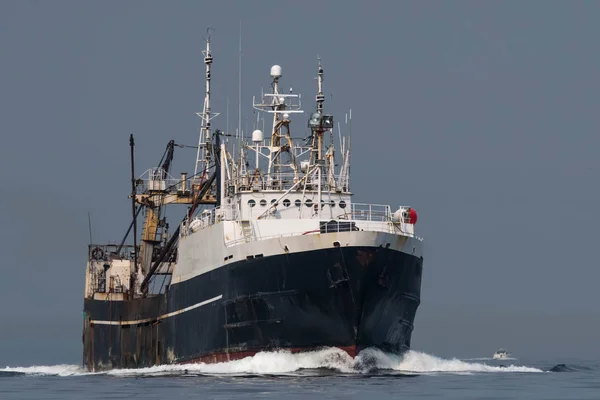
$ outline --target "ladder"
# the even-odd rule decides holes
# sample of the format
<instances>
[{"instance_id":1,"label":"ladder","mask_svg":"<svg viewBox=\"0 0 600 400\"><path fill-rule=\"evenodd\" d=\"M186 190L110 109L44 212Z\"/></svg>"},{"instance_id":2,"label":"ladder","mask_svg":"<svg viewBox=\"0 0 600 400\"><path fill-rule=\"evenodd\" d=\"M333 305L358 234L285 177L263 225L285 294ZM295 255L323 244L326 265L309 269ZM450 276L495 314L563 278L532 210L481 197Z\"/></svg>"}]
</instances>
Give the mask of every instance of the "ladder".
<instances>
[{"instance_id":1,"label":"ladder","mask_svg":"<svg viewBox=\"0 0 600 400\"><path fill-rule=\"evenodd\" d=\"M244 237L245 241L250 241L252 238L252 226L249 220L242 220L241 223L242 232Z\"/></svg>"}]
</instances>

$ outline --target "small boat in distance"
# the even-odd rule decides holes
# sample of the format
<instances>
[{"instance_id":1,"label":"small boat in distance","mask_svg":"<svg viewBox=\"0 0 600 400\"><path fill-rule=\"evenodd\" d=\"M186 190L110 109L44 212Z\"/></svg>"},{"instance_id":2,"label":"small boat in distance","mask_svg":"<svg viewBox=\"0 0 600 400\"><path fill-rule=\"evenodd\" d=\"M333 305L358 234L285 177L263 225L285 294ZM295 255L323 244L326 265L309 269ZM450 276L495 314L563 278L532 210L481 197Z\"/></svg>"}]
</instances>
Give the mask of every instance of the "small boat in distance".
<instances>
[{"instance_id":1,"label":"small boat in distance","mask_svg":"<svg viewBox=\"0 0 600 400\"><path fill-rule=\"evenodd\" d=\"M504 359L508 358L509 355L507 351L503 349L498 349L493 355L493 359Z\"/></svg>"}]
</instances>

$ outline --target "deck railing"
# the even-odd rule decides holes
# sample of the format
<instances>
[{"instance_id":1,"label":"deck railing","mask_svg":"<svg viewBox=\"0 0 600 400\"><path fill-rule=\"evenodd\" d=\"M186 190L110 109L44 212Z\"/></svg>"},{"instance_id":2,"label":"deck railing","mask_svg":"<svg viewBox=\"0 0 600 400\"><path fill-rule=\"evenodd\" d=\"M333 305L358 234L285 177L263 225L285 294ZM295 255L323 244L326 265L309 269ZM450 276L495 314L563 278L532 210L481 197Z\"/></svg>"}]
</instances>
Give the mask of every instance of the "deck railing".
<instances>
[{"instance_id":1,"label":"deck railing","mask_svg":"<svg viewBox=\"0 0 600 400\"><path fill-rule=\"evenodd\" d=\"M342 214L346 216L343 218L358 221L375 221L379 222L390 221L392 216L390 205L369 204L363 203L351 203L350 208L347 213Z\"/></svg>"},{"instance_id":2,"label":"deck railing","mask_svg":"<svg viewBox=\"0 0 600 400\"><path fill-rule=\"evenodd\" d=\"M119 249L120 246L117 244L92 244L88 246L88 259L98 261L109 261L112 259L134 260L134 246L130 245L124 245Z\"/></svg>"},{"instance_id":3,"label":"deck railing","mask_svg":"<svg viewBox=\"0 0 600 400\"><path fill-rule=\"evenodd\" d=\"M399 230L405 234L415 236L409 232L404 232L402 226L392 223L392 214L390 205L358 203L351 203L349 207L342 210L332 218L323 215L313 230L281 233L273 235L258 235L250 229L251 234L226 242L227 246L255 240L264 240L279 237L283 237L312 234L354 231L362 230L367 231L387 232L391 233ZM182 227L182 236L208 227L222 220L240 221L238 211L234 206L222 207L204 211L188 224L184 223Z\"/></svg>"},{"instance_id":4,"label":"deck railing","mask_svg":"<svg viewBox=\"0 0 600 400\"><path fill-rule=\"evenodd\" d=\"M263 191L276 190L274 191L288 190L298 183L304 176L302 173L297 176L293 173L283 173L273 174L270 176L256 175L248 174L248 175L227 180L225 184L228 187L233 186L238 192L253 191ZM348 193L349 189L347 183L338 186L340 179L339 175L334 176L332 181L328 175L323 174L321 178L321 191L333 191L340 190ZM312 191L318 190L319 180L316 175L307 178L295 187L299 191L305 190Z\"/></svg>"},{"instance_id":5,"label":"deck railing","mask_svg":"<svg viewBox=\"0 0 600 400\"><path fill-rule=\"evenodd\" d=\"M391 209L389 205L370 204L360 203L351 203L349 207L344 209L340 209L339 213L333 217L333 220L359 221L370 222L390 222L392 217ZM184 227L195 231L205 228L222 220L235 221L239 221L239 212L235 206L228 206L226 207L216 207L209 210L205 210L197 216ZM330 219L323 215L320 219L324 221ZM297 218L288 218L292 220Z\"/></svg>"}]
</instances>

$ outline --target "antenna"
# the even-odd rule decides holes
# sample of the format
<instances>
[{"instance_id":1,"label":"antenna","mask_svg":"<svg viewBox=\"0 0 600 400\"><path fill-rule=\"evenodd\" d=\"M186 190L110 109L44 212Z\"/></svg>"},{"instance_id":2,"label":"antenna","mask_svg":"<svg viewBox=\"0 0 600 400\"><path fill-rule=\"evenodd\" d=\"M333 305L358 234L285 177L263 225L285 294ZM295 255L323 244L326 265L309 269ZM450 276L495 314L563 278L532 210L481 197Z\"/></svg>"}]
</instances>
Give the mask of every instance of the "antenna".
<instances>
[{"instance_id":1,"label":"antenna","mask_svg":"<svg viewBox=\"0 0 600 400\"><path fill-rule=\"evenodd\" d=\"M91 245L93 243L92 240L92 229L91 218L91 214L92 213L88 212L88 219L89 237L89 244Z\"/></svg>"},{"instance_id":2,"label":"antenna","mask_svg":"<svg viewBox=\"0 0 600 400\"><path fill-rule=\"evenodd\" d=\"M348 135L348 143L349 145L351 137L352 129L352 109L349 109L349 113L346 113L345 116L345 124L348 125L349 132ZM348 149L350 149L350 146L348 145Z\"/></svg>"},{"instance_id":3,"label":"antenna","mask_svg":"<svg viewBox=\"0 0 600 400\"><path fill-rule=\"evenodd\" d=\"M350 180L350 157L351 147L352 127L352 109L350 109L349 112L349 131L348 144L347 167L346 180L346 184L349 188Z\"/></svg>"},{"instance_id":4,"label":"antenna","mask_svg":"<svg viewBox=\"0 0 600 400\"><path fill-rule=\"evenodd\" d=\"M240 19L239 28L239 41L238 64L238 126L236 130L236 136L238 140L238 146L240 150L240 168L241 168L243 149L242 143L243 143L242 135L241 130L241 84L242 74L241 70L242 66L242 22Z\"/></svg>"},{"instance_id":5,"label":"antenna","mask_svg":"<svg viewBox=\"0 0 600 400\"><path fill-rule=\"evenodd\" d=\"M318 84L318 93L316 97L317 107L317 111L322 114L323 108L323 104L325 100L325 97L322 90L323 74L323 70L320 57L318 57L318 78L317 76Z\"/></svg>"},{"instance_id":6,"label":"antenna","mask_svg":"<svg viewBox=\"0 0 600 400\"><path fill-rule=\"evenodd\" d=\"M242 22L240 19L239 28L239 44L238 67L238 129L239 141L238 143L241 149L242 138L242 134L241 125L242 121L241 112L241 100L242 94L241 96L242 88L242 53Z\"/></svg>"},{"instance_id":7,"label":"antenna","mask_svg":"<svg viewBox=\"0 0 600 400\"><path fill-rule=\"evenodd\" d=\"M343 157L344 149L342 142L342 138L340 125L339 120L337 123L339 139L340 151Z\"/></svg>"}]
</instances>

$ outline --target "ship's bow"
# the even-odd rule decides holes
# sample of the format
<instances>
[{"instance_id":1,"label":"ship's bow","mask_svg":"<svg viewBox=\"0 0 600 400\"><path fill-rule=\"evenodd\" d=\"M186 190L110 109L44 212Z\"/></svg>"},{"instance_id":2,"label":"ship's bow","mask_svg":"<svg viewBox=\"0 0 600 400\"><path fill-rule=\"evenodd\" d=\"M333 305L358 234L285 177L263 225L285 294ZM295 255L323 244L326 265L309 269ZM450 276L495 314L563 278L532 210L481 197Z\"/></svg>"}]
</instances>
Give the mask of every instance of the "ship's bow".
<instances>
[{"instance_id":1,"label":"ship's bow","mask_svg":"<svg viewBox=\"0 0 600 400\"><path fill-rule=\"evenodd\" d=\"M343 349L353 356L363 348L376 347L385 351L402 352L409 348L415 315L419 303L423 257L385 246L342 246L337 242L333 247L258 259L233 266L229 272L231 296L226 305L226 321L228 350L288 348L294 350L310 349L325 346L335 346Z\"/></svg>"}]
</instances>

